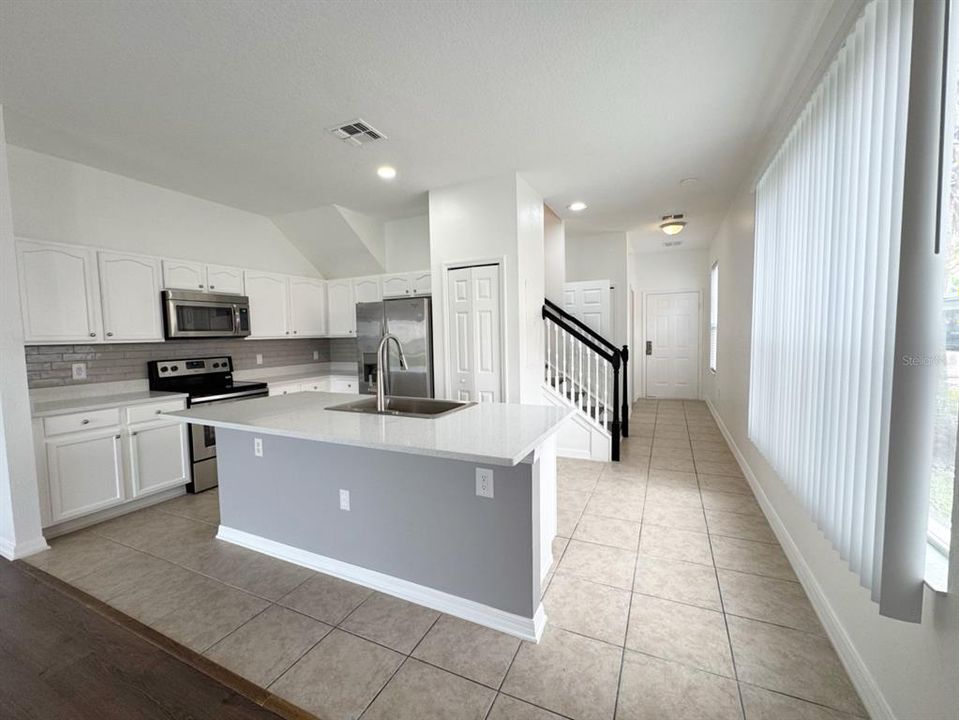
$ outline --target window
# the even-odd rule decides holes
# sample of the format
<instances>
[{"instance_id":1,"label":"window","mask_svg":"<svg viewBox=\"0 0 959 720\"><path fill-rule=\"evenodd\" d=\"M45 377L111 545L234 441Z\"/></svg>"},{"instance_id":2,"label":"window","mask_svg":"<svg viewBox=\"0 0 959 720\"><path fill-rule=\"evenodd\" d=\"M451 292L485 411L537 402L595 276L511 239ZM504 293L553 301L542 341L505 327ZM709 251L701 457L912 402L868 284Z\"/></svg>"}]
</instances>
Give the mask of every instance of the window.
<instances>
[{"instance_id":1,"label":"window","mask_svg":"<svg viewBox=\"0 0 959 720\"><path fill-rule=\"evenodd\" d=\"M896 332L896 312L904 190L906 126L912 9L910 2L870 2L757 185L748 436L880 605L880 613L895 615L899 610L884 604L893 594L904 573L889 572L885 560L896 561L896 553L884 553L889 524L899 519L886 501Z\"/></svg>"},{"instance_id":2,"label":"window","mask_svg":"<svg viewBox=\"0 0 959 720\"><path fill-rule=\"evenodd\" d=\"M713 264L710 273L709 343L709 370L715 373L717 368L718 332L718 295L719 273L718 262Z\"/></svg>"}]
</instances>

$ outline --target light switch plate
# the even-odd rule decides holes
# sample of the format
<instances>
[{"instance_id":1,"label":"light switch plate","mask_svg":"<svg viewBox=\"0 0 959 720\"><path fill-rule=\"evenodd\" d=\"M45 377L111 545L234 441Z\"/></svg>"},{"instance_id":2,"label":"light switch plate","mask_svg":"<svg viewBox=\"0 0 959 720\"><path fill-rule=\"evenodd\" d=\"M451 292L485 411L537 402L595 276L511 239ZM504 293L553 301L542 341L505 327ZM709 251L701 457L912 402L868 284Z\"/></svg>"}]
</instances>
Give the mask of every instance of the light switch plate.
<instances>
[{"instance_id":1,"label":"light switch plate","mask_svg":"<svg viewBox=\"0 0 959 720\"><path fill-rule=\"evenodd\" d=\"M340 508L341 510L350 511L350 491L344 489L340 489L339 492Z\"/></svg>"},{"instance_id":2,"label":"light switch plate","mask_svg":"<svg viewBox=\"0 0 959 720\"><path fill-rule=\"evenodd\" d=\"M72 379L77 380L85 380L87 377L87 367L86 363L72 363Z\"/></svg>"},{"instance_id":3,"label":"light switch plate","mask_svg":"<svg viewBox=\"0 0 959 720\"><path fill-rule=\"evenodd\" d=\"M493 470L489 468L478 468L476 470L476 495L481 497L494 498L494 489Z\"/></svg>"},{"instance_id":4,"label":"light switch plate","mask_svg":"<svg viewBox=\"0 0 959 720\"><path fill-rule=\"evenodd\" d=\"M255 358L257 366L258 365L262 365L263 361L263 357L262 354L257 353Z\"/></svg>"},{"instance_id":5,"label":"light switch plate","mask_svg":"<svg viewBox=\"0 0 959 720\"><path fill-rule=\"evenodd\" d=\"M263 449L262 438L254 438L254 455L257 457L263 457Z\"/></svg>"},{"instance_id":6,"label":"light switch plate","mask_svg":"<svg viewBox=\"0 0 959 720\"><path fill-rule=\"evenodd\" d=\"M313 360L318 360L319 358L319 352L317 351L313 351Z\"/></svg>"}]
</instances>

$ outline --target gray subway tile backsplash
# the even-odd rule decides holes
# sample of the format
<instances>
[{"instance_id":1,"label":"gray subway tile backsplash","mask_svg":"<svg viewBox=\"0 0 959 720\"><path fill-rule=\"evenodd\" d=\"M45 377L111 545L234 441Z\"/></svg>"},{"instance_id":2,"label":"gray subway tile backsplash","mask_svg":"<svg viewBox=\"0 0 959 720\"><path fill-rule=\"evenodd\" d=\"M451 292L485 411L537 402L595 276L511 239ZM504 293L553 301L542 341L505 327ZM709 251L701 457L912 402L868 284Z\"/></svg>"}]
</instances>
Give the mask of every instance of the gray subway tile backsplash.
<instances>
[{"instance_id":1,"label":"gray subway tile backsplash","mask_svg":"<svg viewBox=\"0 0 959 720\"><path fill-rule=\"evenodd\" d=\"M352 338L320 339L247 340L226 338L205 340L174 340L157 343L127 343L123 344L26 346L25 350L29 387L34 388L90 383L146 379L148 360L231 355L237 370L307 364L313 362L356 362L356 341ZM72 380L72 364L83 361L87 366L87 380ZM256 354L263 355L262 365L256 365ZM314 360L313 352L318 352L318 359Z\"/></svg>"}]
</instances>

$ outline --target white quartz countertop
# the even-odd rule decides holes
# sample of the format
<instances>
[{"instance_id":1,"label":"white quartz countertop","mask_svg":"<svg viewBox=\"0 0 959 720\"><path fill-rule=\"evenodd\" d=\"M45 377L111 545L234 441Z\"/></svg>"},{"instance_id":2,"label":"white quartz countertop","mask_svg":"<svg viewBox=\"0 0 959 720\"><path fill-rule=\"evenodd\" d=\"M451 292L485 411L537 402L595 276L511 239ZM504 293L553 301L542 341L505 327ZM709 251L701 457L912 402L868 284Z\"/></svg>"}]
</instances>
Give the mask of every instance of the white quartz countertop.
<instances>
[{"instance_id":1,"label":"white quartz countertop","mask_svg":"<svg viewBox=\"0 0 959 720\"><path fill-rule=\"evenodd\" d=\"M289 373L271 373L268 371L259 372L255 374L244 374L243 380L251 380L273 384L280 384L288 382L294 382L316 378L349 377L356 380L356 372L354 368L353 373L346 371L325 370L306 370Z\"/></svg>"},{"instance_id":2,"label":"white quartz countertop","mask_svg":"<svg viewBox=\"0 0 959 720\"><path fill-rule=\"evenodd\" d=\"M95 395L39 401L35 400L31 403L33 417L41 417L57 415L74 412L86 412L94 410L151 403L161 401L188 397L187 393L160 392L145 390L141 391L118 393L108 393L101 395Z\"/></svg>"},{"instance_id":3,"label":"white quartz countertop","mask_svg":"<svg viewBox=\"0 0 959 720\"><path fill-rule=\"evenodd\" d=\"M515 466L559 429L562 423L574 411L566 408L526 405L481 403L436 419L413 418L333 411L327 407L357 400L356 394L311 392L245 400L169 413L168 417L198 424L351 446L505 466Z\"/></svg>"}]
</instances>

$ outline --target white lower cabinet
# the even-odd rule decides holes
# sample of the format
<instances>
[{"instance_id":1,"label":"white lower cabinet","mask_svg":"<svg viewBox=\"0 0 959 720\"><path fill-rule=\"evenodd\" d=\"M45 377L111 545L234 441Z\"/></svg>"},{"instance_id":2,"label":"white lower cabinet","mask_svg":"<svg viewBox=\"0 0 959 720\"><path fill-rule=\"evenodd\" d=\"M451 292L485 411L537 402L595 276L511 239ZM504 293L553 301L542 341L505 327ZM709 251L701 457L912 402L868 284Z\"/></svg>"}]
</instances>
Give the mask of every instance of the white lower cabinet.
<instances>
[{"instance_id":1,"label":"white lower cabinet","mask_svg":"<svg viewBox=\"0 0 959 720\"><path fill-rule=\"evenodd\" d=\"M134 498L185 484L189 479L189 456L187 442L187 426L180 423L158 422L131 426L128 435L132 488L132 494Z\"/></svg>"},{"instance_id":2,"label":"white lower cabinet","mask_svg":"<svg viewBox=\"0 0 959 720\"><path fill-rule=\"evenodd\" d=\"M289 383L270 383L268 386L268 392L269 396L284 395L296 393L301 391L301 383L297 382L293 382Z\"/></svg>"},{"instance_id":3,"label":"white lower cabinet","mask_svg":"<svg viewBox=\"0 0 959 720\"><path fill-rule=\"evenodd\" d=\"M347 393L358 393L358 384L356 378L344 377L333 377L330 381L330 392Z\"/></svg>"},{"instance_id":4,"label":"white lower cabinet","mask_svg":"<svg viewBox=\"0 0 959 720\"><path fill-rule=\"evenodd\" d=\"M118 427L89 432L71 433L47 440L46 448L51 518L54 523L81 516L119 504L125 500L123 476L122 438L121 429Z\"/></svg>"},{"instance_id":5,"label":"white lower cabinet","mask_svg":"<svg viewBox=\"0 0 959 720\"><path fill-rule=\"evenodd\" d=\"M66 413L35 420L34 427L45 527L72 520L157 492L186 484L190 479L187 425L158 418L163 412L185 409L185 400L175 399L129 406L123 415L120 407L77 413Z\"/></svg>"}]
</instances>

